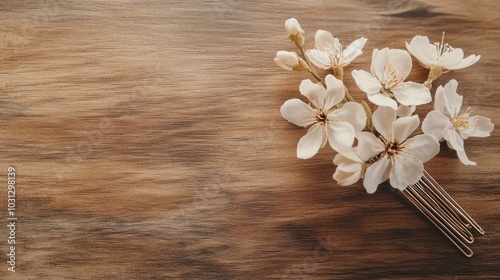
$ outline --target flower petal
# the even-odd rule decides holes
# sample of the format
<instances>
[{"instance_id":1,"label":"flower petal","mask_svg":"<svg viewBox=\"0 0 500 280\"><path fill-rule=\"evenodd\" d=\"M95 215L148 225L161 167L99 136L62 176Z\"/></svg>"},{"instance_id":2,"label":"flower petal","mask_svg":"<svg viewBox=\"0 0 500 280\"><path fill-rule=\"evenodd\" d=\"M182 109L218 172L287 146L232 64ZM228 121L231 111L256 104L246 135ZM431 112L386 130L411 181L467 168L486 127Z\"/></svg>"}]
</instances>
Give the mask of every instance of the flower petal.
<instances>
[{"instance_id":1,"label":"flower petal","mask_svg":"<svg viewBox=\"0 0 500 280\"><path fill-rule=\"evenodd\" d=\"M293 71L294 67L296 67L299 63L299 59L298 55L294 52L282 51L278 51L276 56L274 60L276 64L286 70Z\"/></svg>"},{"instance_id":2,"label":"flower petal","mask_svg":"<svg viewBox=\"0 0 500 280\"><path fill-rule=\"evenodd\" d=\"M348 46L346 48L343 52L339 64L345 66L351 63L355 58L361 54L362 54L362 50L367 40L367 39L363 37L354 41Z\"/></svg>"},{"instance_id":3,"label":"flower petal","mask_svg":"<svg viewBox=\"0 0 500 280\"><path fill-rule=\"evenodd\" d=\"M459 115L460 111L462 105L463 97L457 93L458 82L456 80L452 79L445 85L443 91L443 95L445 102L445 106L450 115L450 116L455 117Z\"/></svg>"},{"instance_id":4,"label":"flower petal","mask_svg":"<svg viewBox=\"0 0 500 280\"><path fill-rule=\"evenodd\" d=\"M346 47L346 50L351 48L356 49L363 49L367 41L367 38L362 37L354 41Z\"/></svg>"},{"instance_id":5,"label":"flower petal","mask_svg":"<svg viewBox=\"0 0 500 280\"><path fill-rule=\"evenodd\" d=\"M464 141L456 131L450 129L445 133L443 137L447 140L447 143L449 147L457 151L457 154L461 162L466 165L476 165L476 162L470 161L467 156L464 149Z\"/></svg>"},{"instance_id":6,"label":"flower petal","mask_svg":"<svg viewBox=\"0 0 500 280\"><path fill-rule=\"evenodd\" d=\"M337 166L337 170L341 170L342 172L351 173L361 170L362 163L350 161L344 161L339 165ZM339 155L341 154L336 154Z\"/></svg>"},{"instance_id":7,"label":"flower petal","mask_svg":"<svg viewBox=\"0 0 500 280\"><path fill-rule=\"evenodd\" d=\"M295 36L302 35L304 32L301 27L298 21L294 18L290 18L285 21L285 28L289 36L290 35Z\"/></svg>"},{"instance_id":8,"label":"flower petal","mask_svg":"<svg viewBox=\"0 0 500 280\"><path fill-rule=\"evenodd\" d=\"M276 57L275 59L274 57L274 62L279 66L284 69L289 71L293 71L293 67L290 66L283 63Z\"/></svg>"},{"instance_id":9,"label":"flower petal","mask_svg":"<svg viewBox=\"0 0 500 280\"><path fill-rule=\"evenodd\" d=\"M443 86L440 85L436 90L435 94L434 109L435 110L443 114L445 114L444 109L445 107L444 90Z\"/></svg>"},{"instance_id":10,"label":"flower petal","mask_svg":"<svg viewBox=\"0 0 500 280\"><path fill-rule=\"evenodd\" d=\"M327 142L328 142L327 136L326 129L324 125L322 125L322 140L320 148L324 148L325 147Z\"/></svg>"},{"instance_id":11,"label":"flower petal","mask_svg":"<svg viewBox=\"0 0 500 280\"><path fill-rule=\"evenodd\" d=\"M439 142L436 137L431 135L427 135L423 134L424 135L418 135L409 139L404 143L403 152L405 154L416 157L423 163L427 162L439 153L440 147Z\"/></svg>"},{"instance_id":12,"label":"flower petal","mask_svg":"<svg viewBox=\"0 0 500 280\"><path fill-rule=\"evenodd\" d=\"M339 109L335 110L328 115L328 119L330 120L346 122L350 123L353 127L356 132L360 132L366 125L367 117L365 112L363 108L359 103L355 102L347 102Z\"/></svg>"},{"instance_id":13,"label":"flower petal","mask_svg":"<svg viewBox=\"0 0 500 280\"><path fill-rule=\"evenodd\" d=\"M413 156L407 157L395 157L394 163L390 172L390 182L391 186L400 190L404 190L409 184L414 184L420 180L423 175L423 164L418 158ZM433 137L432 135L428 137Z\"/></svg>"},{"instance_id":14,"label":"flower petal","mask_svg":"<svg viewBox=\"0 0 500 280\"><path fill-rule=\"evenodd\" d=\"M404 81L407 77L411 71L412 67L412 60L410 55L407 51L398 49L388 49L388 56L389 58L386 65L388 70L384 71L386 76L385 79L386 82L390 77L389 72L391 69L395 71L396 79L400 81Z\"/></svg>"},{"instance_id":15,"label":"flower petal","mask_svg":"<svg viewBox=\"0 0 500 280\"><path fill-rule=\"evenodd\" d=\"M299 91L300 91L302 95L306 96L311 103L318 109L323 109L323 107L326 95L326 90L322 85L314 83L311 80L307 79L302 81L299 87Z\"/></svg>"},{"instance_id":16,"label":"flower petal","mask_svg":"<svg viewBox=\"0 0 500 280\"><path fill-rule=\"evenodd\" d=\"M380 184L388 179L390 174L391 166L391 161L387 158L383 158L373 164L367 168L363 182L363 184L368 193L374 193L377 189Z\"/></svg>"},{"instance_id":17,"label":"flower petal","mask_svg":"<svg viewBox=\"0 0 500 280\"><path fill-rule=\"evenodd\" d=\"M331 147L336 151L340 153L349 151L352 147L355 137L355 131L350 123L344 122L331 121L326 127L328 141Z\"/></svg>"},{"instance_id":18,"label":"flower petal","mask_svg":"<svg viewBox=\"0 0 500 280\"><path fill-rule=\"evenodd\" d=\"M438 57L438 65L443 67L447 69L451 69L455 66L459 65L462 62L464 54L462 49L458 48L454 49L444 53L439 59Z\"/></svg>"},{"instance_id":19,"label":"flower petal","mask_svg":"<svg viewBox=\"0 0 500 280\"><path fill-rule=\"evenodd\" d=\"M312 63L318 67L322 68L323 69L327 69L331 68L331 62L328 54L320 50L313 49L311 50L307 50L306 53L307 56Z\"/></svg>"},{"instance_id":20,"label":"flower petal","mask_svg":"<svg viewBox=\"0 0 500 280\"><path fill-rule=\"evenodd\" d=\"M355 80L357 86L364 92L368 94L375 94L379 93L382 88L382 86L375 76L374 76L370 73L364 70L352 70L352 75Z\"/></svg>"},{"instance_id":21,"label":"flower petal","mask_svg":"<svg viewBox=\"0 0 500 280\"><path fill-rule=\"evenodd\" d=\"M386 140L390 140L392 139L392 135L393 123L396 119L396 111L390 108L386 107L380 107L373 113L372 120L373 124L375 128Z\"/></svg>"},{"instance_id":22,"label":"flower petal","mask_svg":"<svg viewBox=\"0 0 500 280\"><path fill-rule=\"evenodd\" d=\"M398 107L396 111L398 117L406 117L411 116L416 109L416 107L415 105L409 106L402 105L398 106Z\"/></svg>"},{"instance_id":23,"label":"flower petal","mask_svg":"<svg viewBox=\"0 0 500 280\"><path fill-rule=\"evenodd\" d=\"M469 137L488 137L494 128L494 124L492 123L490 119L482 116L474 116L469 118L468 123L469 121L469 128L460 132L460 136L464 139L466 139Z\"/></svg>"},{"instance_id":24,"label":"flower petal","mask_svg":"<svg viewBox=\"0 0 500 280\"><path fill-rule=\"evenodd\" d=\"M398 102L406 106L426 104L432 101L431 93L430 93L429 89L422 84L411 82L401 83L399 86L392 89L394 96Z\"/></svg>"},{"instance_id":25,"label":"flower petal","mask_svg":"<svg viewBox=\"0 0 500 280\"><path fill-rule=\"evenodd\" d=\"M383 50L374 49L372 53L372 58L370 70L371 72L374 76L379 82L385 82L385 71L388 59L388 51L387 53L388 48L381 49Z\"/></svg>"},{"instance_id":26,"label":"flower petal","mask_svg":"<svg viewBox=\"0 0 500 280\"><path fill-rule=\"evenodd\" d=\"M339 153L335 156L333 162L335 165L339 165L344 163L347 162L352 162L363 163L363 162L356 153L357 148L355 147L346 152L340 153Z\"/></svg>"},{"instance_id":27,"label":"flower petal","mask_svg":"<svg viewBox=\"0 0 500 280\"><path fill-rule=\"evenodd\" d=\"M411 41L410 44L406 43L406 47L409 53L413 55L422 64L428 67L437 63L437 50L435 45L431 44L427 36L416 35Z\"/></svg>"},{"instance_id":28,"label":"flower petal","mask_svg":"<svg viewBox=\"0 0 500 280\"><path fill-rule=\"evenodd\" d=\"M447 130L452 129L453 125L448 117L447 117L437 110L433 110L427 114L422 123L422 130L425 134L432 135L438 139L438 141L442 139L444 134Z\"/></svg>"},{"instance_id":29,"label":"flower petal","mask_svg":"<svg viewBox=\"0 0 500 280\"><path fill-rule=\"evenodd\" d=\"M367 96L369 101L374 104L378 106L384 107L388 107L394 110L397 110L397 103L386 93L382 94L378 93L370 95Z\"/></svg>"},{"instance_id":30,"label":"flower petal","mask_svg":"<svg viewBox=\"0 0 500 280\"><path fill-rule=\"evenodd\" d=\"M470 66L474 64L479 60L481 56L479 55L471 55L461 61L458 65L453 66L452 68L447 68L450 70L457 70L465 68Z\"/></svg>"},{"instance_id":31,"label":"flower petal","mask_svg":"<svg viewBox=\"0 0 500 280\"><path fill-rule=\"evenodd\" d=\"M347 66L348 65L357 57L362 54L362 51L358 49L350 49L348 50L346 49L340 59L338 64L343 67Z\"/></svg>"},{"instance_id":32,"label":"flower petal","mask_svg":"<svg viewBox=\"0 0 500 280\"><path fill-rule=\"evenodd\" d=\"M340 44L338 39L333 36L330 32L323 30L317 30L316 34L315 35L315 48L322 51L335 53L336 54L339 52L340 48Z\"/></svg>"},{"instance_id":33,"label":"flower petal","mask_svg":"<svg viewBox=\"0 0 500 280\"><path fill-rule=\"evenodd\" d=\"M315 122L316 122L316 118L317 110L313 109L309 105L298 99L289 99L281 106L280 111L283 117L288 121L296 125L304 127Z\"/></svg>"},{"instance_id":34,"label":"flower petal","mask_svg":"<svg viewBox=\"0 0 500 280\"><path fill-rule=\"evenodd\" d=\"M315 124L308 130L307 134L300 139L298 144L297 151L297 157L303 159L308 159L314 156L319 150L322 144L324 136L326 138L323 125L319 124Z\"/></svg>"},{"instance_id":35,"label":"flower petal","mask_svg":"<svg viewBox=\"0 0 500 280\"><path fill-rule=\"evenodd\" d=\"M357 149L356 153L363 162L365 162L371 159L376 156L384 150L384 146L380 139L373 134L369 132L360 132L356 134L356 138L358 141Z\"/></svg>"},{"instance_id":36,"label":"flower petal","mask_svg":"<svg viewBox=\"0 0 500 280\"><path fill-rule=\"evenodd\" d=\"M392 80L396 80L403 81L407 77L411 70L412 66L412 62L410 54L406 51L398 49L393 49L385 48L379 51L374 50L372 58L372 62L371 71L383 85Z\"/></svg>"},{"instance_id":37,"label":"flower petal","mask_svg":"<svg viewBox=\"0 0 500 280\"><path fill-rule=\"evenodd\" d=\"M324 108L327 110L331 108L339 103L344 99L345 95L345 91L343 82L332 75L328 74L325 78L325 82L327 87L327 91L326 89L327 94L324 103Z\"/></svg>"},{"instance_id":38,"label":"flower petal","mask_svg":"<svg viewBox=\"0 0 500 280\"><path fill-rule=\"evenodd\" d=\"M355 183L360 179L362 172L361 164L356 164L357 168L359 165L359 169L356 171L351 172L347 172L338 166L336 169L334 175L333 173L333 178L339 185L343 186L347 186L351 185Z\"/></svg>"},{"instance_id":39,"label":"flower petal","mask_svg":"<svg viewBox=\"0 0 500 280\"><path fill-rule=\"evenodd\" d=\"M420 123L420 121L418 115L412 115L414 116L400 118L396 120L392 123L392 137L391 141L393 141L397 143L401 143L405 141L412 132L417 128ZM385 138L388 140L390 139Z\"/></svg>"}]
</instances>

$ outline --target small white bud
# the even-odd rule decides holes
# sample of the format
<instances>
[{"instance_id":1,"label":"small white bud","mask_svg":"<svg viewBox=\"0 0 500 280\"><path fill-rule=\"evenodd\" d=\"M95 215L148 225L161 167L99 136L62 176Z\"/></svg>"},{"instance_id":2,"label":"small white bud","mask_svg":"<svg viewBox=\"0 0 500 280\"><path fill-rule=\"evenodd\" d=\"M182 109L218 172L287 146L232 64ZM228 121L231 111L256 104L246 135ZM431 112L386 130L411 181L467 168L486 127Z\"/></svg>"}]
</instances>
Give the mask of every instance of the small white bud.
<instances>
[{"instance_id":1,"label":"small white bud","mask_svg":"<svg viewBox=\"0 0 500 280\"><path fill-rule=\"evenodd\" d=\"M291 18L285 21L285 28L287 32L288 36L288 37L291 41L295 42L297 46L302 47L303 47L304 43L304 36L303 38L304 31L301 27L298 21L294 18Z\"/></svg>"},{"instance_id":2,"label":"small white bud","mask_svg":"<svg viewBox=\"0 0 500 280\"><path fill-rule=\"evenodd\" d=\"M298 21L294 18L289 18L291 19L286 20L285 25L286 30L289 36L301 36L304 32L301 27Z\"/></svg>"},{"instance_id":3,"label":"small white bud","mask_svg":"<svg viewBox=\"0 0 500 280\"><path fill-rule=\"evenodd\" d=\"M276 64L286 70L293 71L297 70L297 69L301 64L298 57L297 53L293 52L283 51L278 51L275 59L274 60Z\"/></svg>"}]
</instances>

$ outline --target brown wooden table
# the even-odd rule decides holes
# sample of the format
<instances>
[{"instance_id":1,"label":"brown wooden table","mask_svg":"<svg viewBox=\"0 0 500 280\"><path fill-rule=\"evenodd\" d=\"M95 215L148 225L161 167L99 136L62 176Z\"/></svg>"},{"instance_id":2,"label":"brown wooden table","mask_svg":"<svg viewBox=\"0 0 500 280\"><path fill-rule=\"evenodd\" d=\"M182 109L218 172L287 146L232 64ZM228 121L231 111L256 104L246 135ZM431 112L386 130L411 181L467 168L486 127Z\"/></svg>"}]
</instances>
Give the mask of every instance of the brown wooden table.
<instances>
[{"instance_id":1,"label":"brown wooden table","mask_svg":"<svg viewBox=\"0 0 500 280\"><path fill-rule=\"evenodd\" d=\"M465 143L468 156L479 164L474 167L461 165L455 153L442 144L442 152L425 167L487 231L471 246L476 255L469 259L462 256L412 205L386 186L369 196L359 182L353 187L340 187L332 180L334 151L324 149L310 161L295 158L297 140L306 132L284 121L278 110L285 100L297 96L299 82L309 76L280 70L272 61L277 50L296 50L285 34L284 20L296 16L306 31L306 43L311 49L315 30L324 28L339 37L344 44L365 35L368 39L364 54L345 70L369 69L372 48L400 48L416 34L427 35L437 42L445 30L447 43L483 57L471 68L448 73L435 82L436 86L457 78L465 105L499 125L500 3L495 1L339 1L254 1L222 0L196 1L28 1L4 0L0 3L1 169L0 208L0 279L485 279L492 279L500 275L499 135L497 127L490 138L472 138ZM8 272L7 167L16 169L16 273ZM411 80L423 82L427 71L415 61ZM356 88L349 73L344 80L349 87ZM354 98L365 98L359 90L353 90ZM422 106L421 117L432 107Z\"/></svg>"}]
</instances>

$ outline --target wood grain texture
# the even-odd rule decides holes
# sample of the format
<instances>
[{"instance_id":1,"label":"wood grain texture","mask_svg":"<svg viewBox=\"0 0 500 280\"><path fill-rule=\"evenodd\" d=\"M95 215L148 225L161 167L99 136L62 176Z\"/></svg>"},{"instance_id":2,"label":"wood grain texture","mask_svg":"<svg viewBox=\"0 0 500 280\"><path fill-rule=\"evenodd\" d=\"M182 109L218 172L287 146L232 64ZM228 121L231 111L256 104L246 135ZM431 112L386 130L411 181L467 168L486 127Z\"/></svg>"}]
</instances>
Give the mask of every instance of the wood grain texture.
<instances>
[{"instance_id":1,"label":"wood grain texture","mask_svg":"<svg viewBox=\"0 0 500 280\"><path fill-rule=\"evenodd\" d=\"M305 131L282 120L278 109L285 100L297 96L299 82L308 76L282 71L272 61L277 50L295 50L284 34L284 20L296 16L306 31L307 46L311 47L315 29L329 29L345 43L364 35L369 39L364 52L346 71L369 68L372 48L400 48L416 34L425 34L437 41L446 30L447 41L471 54L482 54L481 60L471 68L446 74L434 84L443 84L453 77L459 81L465 104L500 124L499 20L500 4L496 1L370 1L366 0L304 1L300 3L226 0L188 1L82 1L68 0L29 1L3 0L0 4L0 127L2 187L0 191L0 279L492 279L500 276L500 198L499 135L497 127L490 138L473 138L465 143L469 157L479 164L475 167L462 166L454 153L442 145L442 153L427 164L426 168L487 231L472 246L476 256L470 259L463 257L430 223L402 198L385 186L369 196L361 185L340 188L332 179L334 153L326 148L309 161L295 159L296 143ZM17 169L17 273L7 272L6 171L11 164ZM424 81L426 72L415 60L411 80ZM346 85L355 88L352 78L346 74ZM360 91L353 90L354 98L364 98ZM431 108L423 106L421 116Z\"/></svg>"}]
</instances>

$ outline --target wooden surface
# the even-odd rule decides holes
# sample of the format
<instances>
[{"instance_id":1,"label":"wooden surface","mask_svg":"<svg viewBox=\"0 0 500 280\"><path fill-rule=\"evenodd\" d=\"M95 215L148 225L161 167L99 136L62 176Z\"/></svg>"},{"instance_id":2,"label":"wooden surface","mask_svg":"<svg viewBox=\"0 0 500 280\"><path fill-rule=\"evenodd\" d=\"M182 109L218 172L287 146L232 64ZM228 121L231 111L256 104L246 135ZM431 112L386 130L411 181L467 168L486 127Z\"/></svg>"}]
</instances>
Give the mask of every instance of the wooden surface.
<instances>
[{"instance_id":1,"label":"wooden surface","mask_svg":"<svg viewBox=\"0 0 500 280\"><path fill-rule=\"evenodd\" d=\"M500 77L498 48L500 44L499 1L468 1L305 1L300 3L226 0L190 1L32 1L2 0L0 4L0 115L1 170L0 209L0 279L464 279L492 279L500 276L499 172ZM445 30L447 43L483 57L474 67L445 74L435 85L457 78L466 105L491 118L497 127L490 138L472 138L466 142L467 154L479 164L475 167L462 166L454 153L442 145L442 153L427 164L426 168L487 231L473 243L474 258L465 258L407 202L386 186L369 196L361 185L340 188L332 179L334 153L326 148L310 161L298 160L295 156L297 141L306 131L284 121L278 111L284 101L298 95L298 84L308 75L283 71L272 62L277 50L296 50L283 31L286 18L297 17L306 31L306 44L311 49L316 29L330 30L345 44L363 35L369 38L364 54L345 70L369 69L372 48L400 48L415 35L422 34L437 42ZM17 185L16 274L7 271L7 166L16 167ZM423 82L426 72L415 60L411 80ZM351 75L346 75L346 85L355 89ZM351 90L355 98L364 98L359 90ZM421 117L431 108L423 106Z\"/></svg>"}]
</instances>

